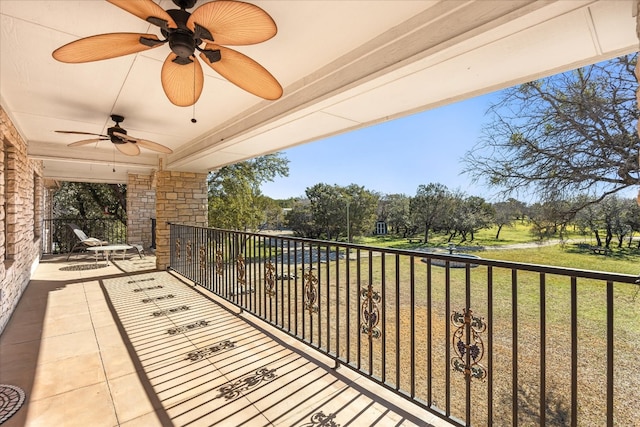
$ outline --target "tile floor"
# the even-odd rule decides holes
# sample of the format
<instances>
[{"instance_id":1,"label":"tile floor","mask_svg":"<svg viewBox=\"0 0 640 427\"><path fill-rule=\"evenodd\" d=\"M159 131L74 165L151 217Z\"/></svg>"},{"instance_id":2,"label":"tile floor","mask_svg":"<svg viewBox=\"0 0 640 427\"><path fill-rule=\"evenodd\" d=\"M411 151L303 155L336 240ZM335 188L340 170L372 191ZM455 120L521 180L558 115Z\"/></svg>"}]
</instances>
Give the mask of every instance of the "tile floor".
<instances>
[{"instance_id":1,"label":"tile floor","mask_svg":"<svg viewBox=\"0 0 640 427\"><path fill-rule=\"evenodd\" d=\"M79 255L67 262L64 257L43 259L0 339L0 384L19 386L26 394L25 404L2 426L79 426L308 426L449 426L446 422L377 386L344 367L334 370L332 361L274 329L213 299L211 295L168 272L155 270L155 257L131 255L126 260L116 259L108 266Z\"/></svg>"}]
</instances>

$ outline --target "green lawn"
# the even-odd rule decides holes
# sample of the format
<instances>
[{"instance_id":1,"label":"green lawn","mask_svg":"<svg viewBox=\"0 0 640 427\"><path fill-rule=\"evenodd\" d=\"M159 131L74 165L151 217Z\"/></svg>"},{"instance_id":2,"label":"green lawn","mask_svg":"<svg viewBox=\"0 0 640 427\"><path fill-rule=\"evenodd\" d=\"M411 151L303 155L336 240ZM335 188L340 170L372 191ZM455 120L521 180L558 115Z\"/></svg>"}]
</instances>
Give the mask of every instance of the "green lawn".
<instances>
[{"instance_id":1,"label":"green lawn","mask_svg":"<svg viewBox=\"0 0 640 427\"><path fill-rule=\"evenodd\" d=\"M572 229L562 238L568 242L561 244L548 245L549 241L540 242L532 235L528 224L518 222L512 227L504 227L500 234L500 239L495 239L497 227L479 231L474 240L461 243L454 238L453 242L461 248L460 252L474 248L483 251L475 253L485 258L574 268L630 274L640 274L640 249L633 247L628 249L626 240L622 248L617 248L617 242L612 242L611 246L612 252L607 255L596 255L585 246L597 244L592 235L583 235ZM397 236L371 236L358 238L355 243L371 246L402 249L418 249L429 248L446 250L448 246L448 236L441 234L431 233L428 244L418 243L409 243L407 239ZM504 250L505 245L531 244L532 248ZM553 236L552 241L558 240L559 236Z\"/></svg>"}]
</instances>

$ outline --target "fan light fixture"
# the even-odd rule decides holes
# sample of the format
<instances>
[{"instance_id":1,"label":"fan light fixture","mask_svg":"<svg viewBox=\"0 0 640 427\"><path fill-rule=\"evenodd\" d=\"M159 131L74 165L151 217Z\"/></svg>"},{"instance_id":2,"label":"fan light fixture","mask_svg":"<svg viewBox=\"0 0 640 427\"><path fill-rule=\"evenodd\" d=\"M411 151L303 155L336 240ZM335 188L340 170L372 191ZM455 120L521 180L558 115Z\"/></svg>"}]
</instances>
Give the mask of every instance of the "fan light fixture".
<instances>
[{"instance_id":1,"label":"fan light fixture","mask_svg":"<svg viewBox=\"0 0 640 427\"><path fill-rule=\"evenodd\" d=\"M217 0L201 5L191 13L185 11L195 5L196 0L172 0L180 9L165 10L151 0L107 0L107 1L160 28L163 39L154 34L124 33L111 33L86 37L67 44L55 50L52 55L56 60L67 63L83 63L119 57L155 48L168 43L171 50L162 67L161 74L162 87L169 100L177 106L189 106L195 104L201 95L204 79L202 68L195 55L197 50L202 61L229 81L246 91L268 100L276 100L282 96L283 91L281 86L271 73L255 61L241 53L221 45L248 45L263 42L275 36L277 29L275 22L264 10L252 4L233 0Z\"/></svg>"}]
</instances>

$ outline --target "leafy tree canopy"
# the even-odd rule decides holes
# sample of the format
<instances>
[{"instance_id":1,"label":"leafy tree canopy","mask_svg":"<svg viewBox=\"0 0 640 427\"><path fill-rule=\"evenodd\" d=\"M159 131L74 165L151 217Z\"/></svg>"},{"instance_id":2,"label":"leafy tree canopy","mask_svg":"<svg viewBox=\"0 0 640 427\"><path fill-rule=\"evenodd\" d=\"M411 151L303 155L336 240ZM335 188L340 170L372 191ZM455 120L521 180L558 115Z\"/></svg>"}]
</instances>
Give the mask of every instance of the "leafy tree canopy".
<instances>
[{"instance_id":1,"label":"leafy tree canopy","mask_svg":"<svg viewBox=\"0 0 640 427\"><path fill-rule=\"evenodd\" d=\"M264 182L272 181L278 176L289 176L288 160L279 153L262 156L246 161L226 166L208 175L209 207L209 225L215 227L240 230L253 230L257 229L268 221L266 212L273 211L274 207L271 199L261 194L260 187Z\"/></svg>"},{"instance_id":2,"label":"leafy tree canopy","mask_svg":"<svg viewBox=\"0 0 640 427\"><path fill-rule=\"evenodd\" d=\"M127 189L126 185L121 184L85 183L73 182L62 182L60 188L54 193L53 200L53 213L55 218L72 218L94 219L108 217L116 218L126 225L126 199Z\"/></svg>"},{"instance_id":3,"label":"leafy tree canopy","mask_svg":"<svg viewBox=\"0 0 640 427\"><path fill-rule=\"evenodd\" d=\"M562 200L577 194L588 194L590 203L598 202L606 197L638 183L638 156L639 142L636 127L638 116L636 93L638 84L633 72L638 56L633 54L528 83L503 91L501 100L489 109L494 119L485 128L480 141L464 158L466 172L476 180L482 180L508 194L527 192L538 196L540 200Z\"/></svg>"},{"instance_id":4,"label":"leafy tree canopy","mask_svg":"<svg viewBox=\"0 0 640 427\"><path fill-rule=\"evenodd\" d=\"M299 236L315 238L336 239L347 235L350 241L356 236L372 233L375 223L379 198L378 194L355 184L351 184L345 187L320 183L305 189L307 200L297 202L287 216L287 225Z\"/></svg>"}]
</instances>

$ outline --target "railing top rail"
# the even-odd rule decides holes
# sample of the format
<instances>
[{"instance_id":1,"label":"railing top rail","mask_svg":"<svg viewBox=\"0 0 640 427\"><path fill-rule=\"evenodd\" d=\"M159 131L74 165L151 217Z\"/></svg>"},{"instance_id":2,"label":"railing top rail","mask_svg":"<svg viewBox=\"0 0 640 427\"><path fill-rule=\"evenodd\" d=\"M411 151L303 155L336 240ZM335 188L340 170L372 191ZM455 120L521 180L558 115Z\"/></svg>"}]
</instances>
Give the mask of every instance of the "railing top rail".
<instances>
[{"instance_id":1,"label":"railing top rail","mask_svg":"<svg viewBox=\"0 0 640 427\"><path fill-rule=\"evenodd\" d=\"M352 243L302 238L298 237L273 235L256 232L252 232L204 227L168 222L169 225L244 235L248 237L254 236L269 239L279 239L325 247L329 246L338 248L351 249L373 253L381 253L397 255L402 255L460 263L525 271L572 277L633 284L640 287L640 275L634 275L610 272L544 265L509 261L494 260L479 258L470 258L462 254L453 254L404 249L375 247Z\"/></svg>"}]
</instances>

